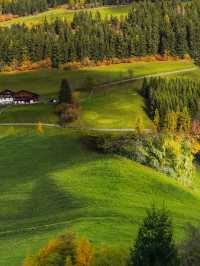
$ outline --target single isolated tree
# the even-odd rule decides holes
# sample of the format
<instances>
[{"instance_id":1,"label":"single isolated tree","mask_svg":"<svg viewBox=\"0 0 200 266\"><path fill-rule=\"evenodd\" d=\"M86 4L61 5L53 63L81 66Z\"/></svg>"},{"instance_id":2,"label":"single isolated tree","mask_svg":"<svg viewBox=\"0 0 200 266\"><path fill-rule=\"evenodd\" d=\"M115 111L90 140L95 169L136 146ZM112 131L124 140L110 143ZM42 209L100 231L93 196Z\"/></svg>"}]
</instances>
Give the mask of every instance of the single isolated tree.
<instances>
[{"instance_id":1,"label":"single isolated tree","mask_svg":"<svg viewBox=\"0 0 200 266\"><path fill-rule=\"evenodd\" d=\"M142 117L138 117L136 121L135 128L135 129L138 134L142 134L144 131L144 122Z\"/></svg>"},{"instance_id":2,"label":"single isolated tree","mask_svg":"<svg viewBox=\"0 0 200 266\"><path fill-rule=\"evenodd\" d=\"M159 209L153 207L147 211L147 215L144 220L141 226L134 246L131 251L130 258L130 265L133 266L175 266L180 265L178 260L177 251L173 240L173 236L172 225L171 220L165 208Z\"/></svg>"},{"instance_id":3,"label":"single isolated tree","mask_svg":"<svg viewBox=\"0 0 200 266\"><path fill-rule=\"evenodd\" d=\"M159 130L160 128L160 117L158 109L156 109L155 112L153 121L155 126L156 126L156 129Z\"/></svg>"},{"instance_id":4,"label":"single isolated tree","mask_svg":"<svg viewBox=\"0 0 200 266\"><path fill-rule=\"evenodd\" d=\"M62 103L70 103L68 104L72 103L72 93L70 85L67 79L62 79L61 84L59 95L59 102Z\"/></svg>"}]
</instances>

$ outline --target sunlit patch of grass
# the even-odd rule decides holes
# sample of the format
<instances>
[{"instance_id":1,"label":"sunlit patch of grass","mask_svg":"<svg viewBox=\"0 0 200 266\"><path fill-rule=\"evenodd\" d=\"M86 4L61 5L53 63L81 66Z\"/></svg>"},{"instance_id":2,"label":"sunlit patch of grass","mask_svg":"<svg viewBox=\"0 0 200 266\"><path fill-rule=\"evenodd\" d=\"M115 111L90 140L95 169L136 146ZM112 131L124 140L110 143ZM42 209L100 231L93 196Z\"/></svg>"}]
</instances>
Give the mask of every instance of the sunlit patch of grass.
<instances>
[{"instance_id":1,"label":"sunlit patch of grass","mask_svg":"<svg viewBox=\"0 0 200 266\"><path fill-rule=\"evenodd\" d=\"M85 84L88 77L92 77L96 85L125 78L128 78L128 70L131 69L133 70L133 77L136 77L145 75L178 70L189 68L194 66L192 62L188 61L167 61L165 62L140 62L125 64L121 64L105 66L97 67L84 68L79 70L70 71L66 71L43 69L34 71L17 73L0 73L0 89L10 88L14 90L27 89L46 97L58 95L60 84L61 78L69 78L73 90L74 89L83 88Z\"/></svg>"},{"instance_id":2,"label":"sunlit patch of grass","mask_svg":"<svg viewBox=\"0 0 200 266\"><path fill-rule=\"evenodd\" d=\"M30 27L33 25L41 24L42 23L46 20L50 23L54 22L57 18L62 19L64 19L70 22L73 20L74 14L75 14L81 10L75 10L75 11L67 9L63 7L59 7L61 8L55 8L45 12L35 15L16 18L13 19L8 21L2 22L0 22L0 26L6 27L15 24L25 24ZM84 9L85 12L90 12L94 15L98 12L101 14L102 18L108 18L111 16L119 17L124 16L126 16L131 7L131 5L126 6L106 7L92 8Z\"/></svg>"},{"instance_id":3,"label":"sunlit patch of grass","mask_svg":"<svg viewBox=\"0 0 200 266\"><path fill-rule=\"evenodd\" d=\"M86 126L103 128L101 127L116 128L135 128L138 118L142 118L145 128L151 127L151 122L146 113L144 109L144 101L142 97L137 93L142 83L136 82L126 84L114 86L106 89L97 91L94 95L86 99L82 104L81 116L78 122L75 122Z\"/></svg>"}]
</instances>

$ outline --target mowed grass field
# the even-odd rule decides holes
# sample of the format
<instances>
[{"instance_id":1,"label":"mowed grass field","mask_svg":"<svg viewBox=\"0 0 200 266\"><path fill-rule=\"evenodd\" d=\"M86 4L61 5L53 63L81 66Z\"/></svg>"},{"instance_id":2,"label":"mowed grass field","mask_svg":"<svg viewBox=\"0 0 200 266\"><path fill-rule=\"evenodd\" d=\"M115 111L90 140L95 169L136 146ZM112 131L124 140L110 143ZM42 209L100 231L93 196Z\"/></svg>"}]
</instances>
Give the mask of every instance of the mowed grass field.
<instances>
[{"instance_id":1,"label":"mowed grass field","mask_svg":"<svg viewBox=\"0 0 200 266\"><path fill-rule=\"evenodd\" d=\"M133 69L133 77L137 77L145 75L160 73L185 69L193 67L193 63L186 61L168 61L166 62L140 62L129 64L123 64L90 68L86 68L75 71L41 70L23 73L5 74L0 74L0 90L10 88L15 91L25 89L38 93L41 97L42 101L46 102L49 97L58 97L60 82L62 78L69 78L72 89L76 92L77 98L81 107L80 118L74 125L103 128L130 128L134 127L139 116L143 118L145 128L151 127L151 122L145 112L143 99L138 93L143 81L137 81L95 89L93 93L87 92L87 79L92 77L95 85L99 85L105 83L128 78L128 70ZM40 121L45 123L56 123L57 119L54 111L54 107L47 104L41 104L32 106L17 106L6 109L0 115L0 122L36 122Z\"/></svg>"},{"instance_id":2,"label":"mowed grass field","mask_svg":"<svg viewBox=\"0 0 200 266\"><path fill-rule=\"evenodd\" d=\"M154 203L158 206L165 204L172 214L176 240L178 242L184 235L184 228L187 223L198 223L200 207L200 193L199 178L194 179L194 188L189 189L184 187L172 179L149 168L122 157L99 154L88 149L81 143L79 133L65 129L46 129L42 135L38 133L36 128L28 129L16 129L12 127L1 129L0 148L0 176L1 180L0 193L0 265L5 266L21 265L24 257L33 253L50 239L68 231L74 231L79 235L88 237L95 245L104 243L117 249L122 247L129 247L133 241L137 233L138 226L145 214L146 209Z\"/></svg>"},{"instance_id":3,"label":"mowed grass field","mask_svg":"<svg viewBox=\"0 0 200 266\"><path fill-rule=\"evenodd\" d=\"M195 67L191 61L183 61L165 61L145 62L141 62L118 64L106 66L83 68L79 70L75 70L63 71L53 69L42 69L34 71L11 73L0 73L0 90L7 89L9 88L15 91L23 89L27 89L40 94L40 96L45 97L57 96L60 86L61 79L66 78L70 80L71 86L73 90L78 89L83 89L86 85L87 79L92 77L95 85L97 85L109 82L128 78L128 71L131 69L133 72L133 77L137 77L145 75L180 70Z\"/></svg>"},{"instance_id":4,"label":"mowed grass field","mask_svg":"<svg viewBox=\"0 0 200 266\"><path fill-rule=\"evenodd\" d=\"M137 124L138 118L142 119L145 128L151 128L152 123L145 111L145 106L143 97L139 94L139 90L142 85L142 81L136 81L121 85L111 86L109 89L107 88L97 90L90 96L85 98L81 103L81 109L80 116L79 120L74 123L76 125L91 127L100 128L134 128Z\"/></svg>"},{"instance_id":5,"label":"mowed grass field","mask_svg":"<svg viewBox=\"0 0 200 266\"><path fill-rule=\"evenodd\" d=\"M145 129L146 128L151 128L152 123L145 111L145 107L143 97L139 93L138 89L140 88L142 82L138 81L122 85L123 87L119 85L110 87L109 89L102 89L95 91L92 95L84 94L79 96L81 108L80 109L80 116L78 120L71 124L71 125L83 127L104 128L133 128L137 123L139 117L143 119ZM59 123L59 119L55 112L55 106L47 104L36 104L29 106L24 105L20 106L12 106L3 108L0 114L0 123L11 123L15 122L20 123L38 122L47 123Z\"/></svg>"},{"instance_id":6,"label":"mowed grass field","mask_svg":"<svg viewBox=\"0 0 200 266\"><path fill-rule=\"evenodd\" d=\"M55 8L39 14L31 16L27 16L23 17L15 18L11 20L3 22L0 22L0 26L7 27L16 24L24 24L30 27L34 25L40 24L44 22L46 20L45 19L50 23L54 21L58 18L67 20L67 22L71 22L73 20L74 14L81 11L82 10L70 10L64 7L58 7L60 8ZM89 12L90 12L94 15L98 12L101 14L102 18L109 18L110 16L114 16L119 18L123 16L126 16L131 7L131 5L126 5L128 6L119 6L103 7L93 8L83 9L82 11Z\"/></svg>"},{"instance_id":7,"label":"mowed grass field","mask_svg":"<svg viewBox=\"0 0 200 266\"><path fill-rule=\"evenodd\" d=\"M24 105L18 106L12 106L3 108L0 114L0 123L6 122L10 123L14 122L21 123L27 123L31 122L35 123L39 122L46 123L58 123L58 117L55 112L55 108L53 105L41 104L36 104L34 105L28 106Z\"/></svg>"}]
</instances>

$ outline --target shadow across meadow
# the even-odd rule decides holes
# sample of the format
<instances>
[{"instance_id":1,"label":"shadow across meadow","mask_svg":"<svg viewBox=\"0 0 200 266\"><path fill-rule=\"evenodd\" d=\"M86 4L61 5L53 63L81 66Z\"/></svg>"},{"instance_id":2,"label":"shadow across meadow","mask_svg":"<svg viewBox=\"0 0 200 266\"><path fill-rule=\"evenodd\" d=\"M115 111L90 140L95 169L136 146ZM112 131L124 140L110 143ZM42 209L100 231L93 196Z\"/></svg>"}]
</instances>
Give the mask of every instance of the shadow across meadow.
<instances>
[{"instance_id":1,"label":"shadow across meadow","mask_svg":"<svg viewBox=\"0 0 200 266\"><path fill-rule=\"evenodd\" d=\"M31 136L26 136L6 137L0 140L0 154L3 154L0 158L0 178L1 182L0 191L0 218L2 231L8 228L16 228L18 223L26 225L39 222L48 223L55 220L59 217L67 216L71 210L82 208L87 204L87 199L80 198L76 198L61 187L50 177L53 171L65 169L74 166L78 167L78 165L95 159L97 155L89 153L81 147L77 136L73 135L71 137L63 135L55 135L49 136L45 134L42 137L36 134Z\"/></svg>"}]
</instances>

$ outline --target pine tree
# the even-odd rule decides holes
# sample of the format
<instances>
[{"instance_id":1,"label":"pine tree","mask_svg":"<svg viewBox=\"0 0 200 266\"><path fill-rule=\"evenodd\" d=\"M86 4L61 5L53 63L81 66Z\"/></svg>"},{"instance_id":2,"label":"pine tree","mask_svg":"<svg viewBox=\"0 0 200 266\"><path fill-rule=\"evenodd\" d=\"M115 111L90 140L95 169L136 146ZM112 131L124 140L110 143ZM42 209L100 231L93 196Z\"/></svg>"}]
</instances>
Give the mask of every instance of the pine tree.
<instances>
[{"instance_id":1,"label":"pine tree","mask_svg":"<svg viewBox=\"0 0 200 266\"><path fill-rule=\"evenodd\" d=\"M59 102L62 103L72 103L72 93L70 85L67 79L63 79L61 82L61 85L59 95Z\"/></svg>"},{"instance_id":2,"label":"pine tree","mask_svg":"<svg viewBox=\"0 0 200 266\"><path fill-rule=\"evenodd\" d=\"M158 109L156 109L154 116L154 117L153 121L157 129L158 131L160 127L160 117Z\"/></svg>"},{"instance_id":3,"label":"pine tree","mask_svg":"<svg viewBox=\"0 0 200 266\"><path fill-rule=\"evenodd\" d=\"M173 233L171 220L167 212L164 208L162 209L157 209L153 206L152 209L148 210L147 215L144 219L142 224L139 230L137 238L134 246L131 252L130 261L130 266L176 266L180 265L179 262L176 249L173 238Z\"/></svg>"},{"instance_id":4,"label":"pine tree","mask_svg":"<svg viewBox=\"0 0 200 266\"><path fill-rule=\"evenodd\" d=\"M143 118L142 117L138 117L136 121L136 126L135 127L136 131L138 134L142 134L144 131L144 125Z\"/></svg>"},{"instance_id":5,"label":"pine tree","mask_svg":"<svg viewBox=\"0 0 200 266\"><path fill-rule=\"evenodd\" d=\"M190 129L191 121L191 119L188 111L186 107L184 107L183 111L179 113L178 124L179 122L179 130L186 132Z\"/></svg>"},{"instance_id":6,"label":"pine tree","mask_svg":"<svg viewBox=\"0 0 200 266\"><path fill-rule=\"evenodd\" d=\"M51 57L52 67L57 68L58 68L61 62L61 58L60 51L58 43L54 43L52 47Z\"/></svg>"},{"instance_id":7,"label":"pine tree","mask_svg":"<svg viewBox=\"0 0 200 266\"><path fill-rule=\"evenodd\" d=\"M178 125L177 127L178 119L178 114L175 112L168 112L166 116L164 128L166 128L169 132L174 133L177 129Z\"/></svg>"}]
</instances>

